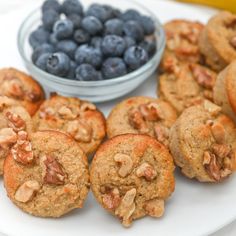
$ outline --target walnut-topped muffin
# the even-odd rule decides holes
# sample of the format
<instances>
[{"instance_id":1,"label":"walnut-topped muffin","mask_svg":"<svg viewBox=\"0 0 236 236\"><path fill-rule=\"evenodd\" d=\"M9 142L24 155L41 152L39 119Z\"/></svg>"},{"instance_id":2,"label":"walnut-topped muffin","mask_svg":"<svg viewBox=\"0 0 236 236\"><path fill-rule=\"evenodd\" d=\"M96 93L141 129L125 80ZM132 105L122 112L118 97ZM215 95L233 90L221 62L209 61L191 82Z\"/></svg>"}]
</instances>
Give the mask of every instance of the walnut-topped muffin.
<instances>
[{"instance_id":1,"label":"walnut-topped muffin","mask_svg":"<svg viewBox=\"0 0 236 236\"><path fill-rule=\"evenodd\" d=\"M65 97L54 94L47 100L45 100L33 118L33 123L36 130L56 130L65 132L76 140L87 154L94 152L105 136L106 131L105 126L105 119L102 113L97 109L95 105L89 102L80 100L79 98L73 98Z\"/></svg>"}]
</instances>

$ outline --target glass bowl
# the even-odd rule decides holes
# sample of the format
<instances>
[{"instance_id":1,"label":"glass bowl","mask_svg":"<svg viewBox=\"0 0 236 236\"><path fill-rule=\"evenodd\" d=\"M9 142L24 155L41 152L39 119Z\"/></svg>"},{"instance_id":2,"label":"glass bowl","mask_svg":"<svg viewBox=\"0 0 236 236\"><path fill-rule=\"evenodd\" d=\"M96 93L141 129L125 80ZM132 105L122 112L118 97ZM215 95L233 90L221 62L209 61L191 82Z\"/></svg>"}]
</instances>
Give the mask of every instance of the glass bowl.
<instances>
[{"instance_id":1,"label":"glass bowl","mask_svg":"<svg viewBox=\"0 0 236 236\"><path fill-rule=\"evenodd\" d=\"M30 14L26 18L21 25L18 32L18 38L17 43L19 52L29 73L49 92L56 92L62 95L76 97L94 102L102 102L114 99L124 95L130 92L136 88L153 74L160 62L165 46L165 35L164 30L161 24L154 14L151 12L144 6L132 0L112 0L114 1L106 0L80 0L86 9L91 4L97 2L101 4L108 4L120 9L120 10L124 11L131 8L139 11L143 14L150 16L154 21L156 28L155 34L156 40L156 46L157 50L153 57L144 65L138 69L126 75L112 79L100 81L83 81L71 80L53 75L43 71L34 65L31 60L32 49L29 44L28 40L30 33L40 25L41 21L41 9L39 8L34 11Z\"/></svg>"}]
</instances>

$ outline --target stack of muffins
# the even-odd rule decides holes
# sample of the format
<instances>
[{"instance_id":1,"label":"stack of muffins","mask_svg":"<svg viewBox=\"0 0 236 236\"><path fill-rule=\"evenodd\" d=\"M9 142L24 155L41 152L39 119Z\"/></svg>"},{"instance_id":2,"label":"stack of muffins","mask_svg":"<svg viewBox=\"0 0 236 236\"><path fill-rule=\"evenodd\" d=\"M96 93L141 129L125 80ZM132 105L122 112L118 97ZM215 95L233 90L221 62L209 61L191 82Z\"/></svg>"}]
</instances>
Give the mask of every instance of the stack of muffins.
<instances>
[{"instance_id":1,"label":"stack of muffins","mask_svg":"<svg viewBox=\"0 0 236 236\"><path fill-rule=\"evenodd\" d=\"M43 217L59 217L76 208L81 208L87 196L90 186L97 201L109 212L120 219L124 226L130 226L132 221L146 215L157 218L163 216L166 201L174 191L175 185L174 171L175 163L188 178L194 178L202 182L218 183L227 179L236 169L236 94L236 16L227 12L221 12L208 21L206 26L200 23L183 20L173 20L165 25L167 43L161 66L158 89L158 98L145 97L141 96L128 98L113 108L106 121L102 113L92 103L75 98L68 98L54 94L48 99L44 101L44 93L40 85L27 75L14 69L0 69L0 109L0 173L4 173L4 183L8 196L19 208L33 215ZM89 169L88 156L95 154ZM107 133L108 139L102 143Z\"/></svg>"}]
</instances>

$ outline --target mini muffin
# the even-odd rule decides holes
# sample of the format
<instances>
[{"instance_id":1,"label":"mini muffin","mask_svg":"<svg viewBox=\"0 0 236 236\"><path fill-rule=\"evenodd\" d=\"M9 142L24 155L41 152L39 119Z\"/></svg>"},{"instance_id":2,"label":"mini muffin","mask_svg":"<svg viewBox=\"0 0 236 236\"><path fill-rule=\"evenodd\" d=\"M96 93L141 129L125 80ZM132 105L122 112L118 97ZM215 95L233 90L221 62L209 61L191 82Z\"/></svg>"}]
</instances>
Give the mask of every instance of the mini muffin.
<instances>
[{"instance_id":1,"label":"mini muffin","mask_svg":"<svg viewBox=\"0 0 236 236\"><path fill-rule=\"evenodd\" d=\"M24 107L22 107L20 103L13 99L9 98L5 96L0 96L0 175L4 174L3 173L3 163L9 152L11 147L13 146L17 139L17 135L19 131L25 130L30 133L31 131L32 133L32 123L31 118L29 114Z\"/></svg>"},{"instance_id":2,"label":"mini muffin","mask_svg":"<svg viewBox=\"0 0 236 236\"><path fill-rule=\"evenodd\" d=\"M216 73L209 69L203 66L196 64L185 64L180 66L177 73L171 72L162 74L159 79L158 96L168 102L176 109L179 114L186 108L193 105L200 104L205 98L211 100L213 99L213 94L212 90L215 83L216 77Z\"/></svg>"},{"instance_id":3,"label":"mini muffin","mask_svg":"<svg viewBox=\"0 0 236 236\"><path fill-rule=\"evenodd\" d=\"M138 134L147 134L155 138L159 141L166 145L168 144L168 137L169 129L175 121L177 117L176 112L168 103L161 100L148 97L144 97L140 96L138 97L132 97L128 99L123 101L119 104L115 106L109 115L107 119L107 133L109 138L117 135L129 133Z\"/></svg>"},{"instance_id":4,"label":"mini muffin","mask_svg":"<svg viewBox=\"0 0 236 236\"><path fill-rule=\"evenodd\" d=\"M166 71L173 72L176 67L175 66L180 62L200 63L202 61L202 57L200 53L198 43L199 45L199 37L204 27L202 23L192 21L182 20L172 20L164 25L165 30L166 34L166 47L162 61L161 66L161 70Z\"/></svg>"},{"instance_id":5,"label":"mini muffin","mask_svg":"<svg viewBox=\"0 0 236 236\"><path fill-rule=\"evenodd\" d=\"M222 107L223 111L228 115L236 122L236 71L236 60L235 60L226 68L218 75L213 91L214 99L215 103Z\"/></svg>"},{"instance_id":6,"label":"mini muffin","mask_svg":"<svg viewBox=\"0 0 236 236\"><path fill-rule=\"evenodd\" d=\"M174 190L175 185L173 160L167 148L153 138L147 135L135 134L124 134L112 138L101 145L96 153L91 165L90 176L92 190L97 201L107 210L112 214L119 218L125 227L129 227L133 220L143 217L147 215L154 217L161 217L164 212L164 204L166 199L171 195Z\"/></svg>"},{"instance_id":7,"label":"mini muffin","mask_svg":"<svg viewBox=\"0 0 236 236\"><path fill-rule=\"evenodd\" d=\"M74 209L82 207L89 190L89 174L87 158L77 142L68 136L58 131L41 131L34 133L29 137L25 131L19 131L17 142L13 147L4 164L4 184L8 195L12 202L24 211L35 216L44 217L59 217Z\"/></svg>"},{"instance_id":8,"label":"mini muffin","mask_svg":"<svg viewBox=\"0 0 236 236\"><path fill-rule=\"evenodd\" d=\"M17 100L18 101L24 106L31 116L32 115L37 111L37 110L44 99L44 92L42 88L33 78L26 74L16 69L12 68L5 68L0 70L0 95L4 95Z\"/></svg>"},{"instance_id":9,"label":"mini muffin","mask_svg":"<svg viewBox=\"0 0 236 236\"><path fill-rule=\"evenodd\" d=\"M211 18L202 33L199 40L199 45L201 53L205 56L206 63L216 71L220 71L226 67L229 63L236 59L236 15L229 12L221 12Z\"/></svg>"},{"instance_id":10,"label":"mini muffin","mask_svg":"<svg viewBox=\"0 0 236 236\"><path fill-rule=\"evenodd\" d=\"M236 128L234 122L227 116L222 113L220 107L206 100L202 105L193 106L185 110L178 119L171 129L170 136L170 149L176 164L176 165L180 167L183 174L190 178L195 178L202 182L217 182L222 181L231 175L236 168Z\"/></svg>"},{"instance_id":11,"label":"mini muffin","mask_svg":"<svg viewBox=\"0 0 236 236\"><path fill-rule=\"evenodd\" d=\"M105 136L105 119L102 113L97 109L95 105L86 101L83 101L77 98L71 98L61 96L53 94L50 99L44 101L35 115L34 114L33 121L35 130L56 130L65 132L74 138L80 145L87 155L95 151Z\"/></svg>"}]
</instances>

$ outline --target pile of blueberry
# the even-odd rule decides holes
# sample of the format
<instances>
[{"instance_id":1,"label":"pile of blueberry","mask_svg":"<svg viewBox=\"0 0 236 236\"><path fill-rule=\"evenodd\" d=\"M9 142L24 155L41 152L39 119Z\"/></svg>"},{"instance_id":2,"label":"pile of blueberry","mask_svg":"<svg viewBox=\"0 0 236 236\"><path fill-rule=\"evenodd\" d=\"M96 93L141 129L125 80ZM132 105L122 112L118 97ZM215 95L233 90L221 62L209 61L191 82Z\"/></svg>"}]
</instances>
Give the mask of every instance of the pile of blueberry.
<instances>
[{"instance_id":1,"label":"pile of blueberry","mask_svg":"<svg viewBox=\"0 0 236 236\"><path fill-rule=\"evenodd\" d=\"M91 81L109 79L124 75L139 68L147 62L156 53L156 43L154 35L155 27L153 20L150 17L142 15L137 11L132 9L123 12L108 5L94 4L90 5L87 10L84 10L82 5L79 0L64 0L61 5L57 0L46 0L42 6L42 24L34 31L30 34L29 41L33 49L32 60L35 65L41 69L51 74L65 78L86 81Z\"/></svg>"}]
</instances>

